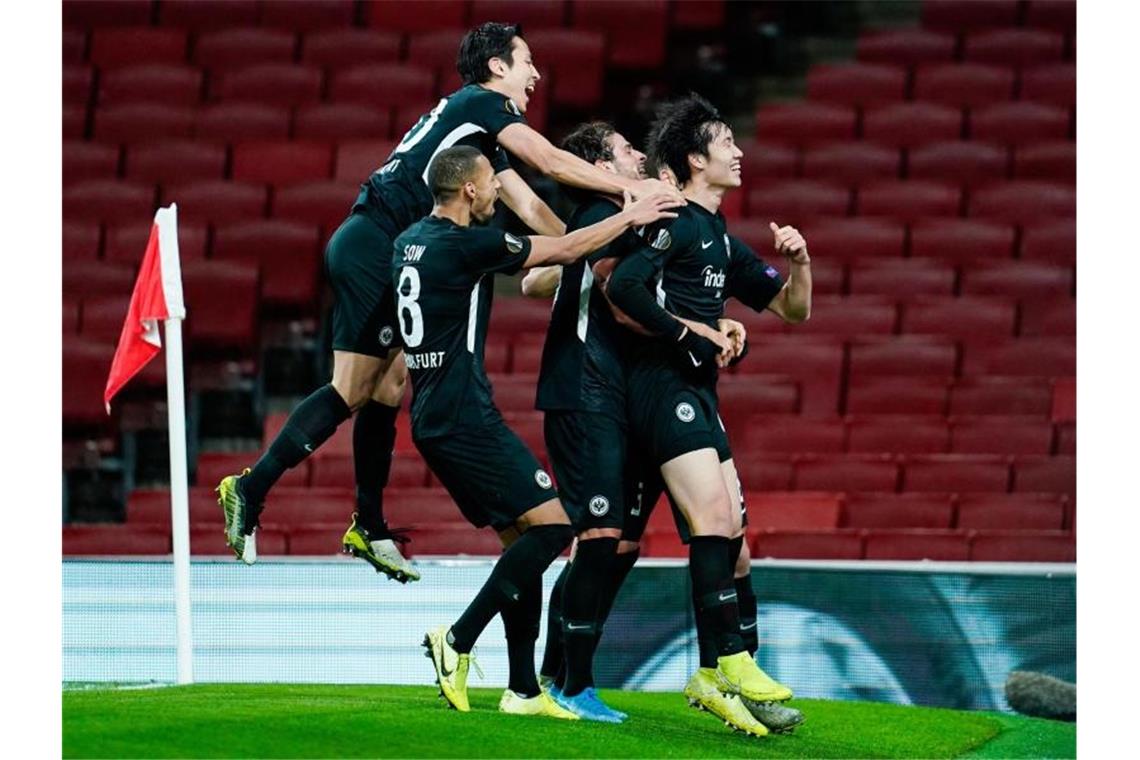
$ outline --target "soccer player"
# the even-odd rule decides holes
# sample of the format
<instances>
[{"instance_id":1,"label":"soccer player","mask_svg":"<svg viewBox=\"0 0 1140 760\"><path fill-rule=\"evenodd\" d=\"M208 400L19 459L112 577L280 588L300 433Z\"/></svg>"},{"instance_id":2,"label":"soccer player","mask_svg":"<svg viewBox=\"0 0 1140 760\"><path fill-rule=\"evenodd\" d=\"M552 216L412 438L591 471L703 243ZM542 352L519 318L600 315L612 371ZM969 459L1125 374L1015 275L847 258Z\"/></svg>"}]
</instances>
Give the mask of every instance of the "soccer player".
<instances>
[{"instance_id":1,"label":"soccer player","mask_svg":"<svg viewBox=\"0 0 1140 760\"><path fill-rule=\"evenodd\" d=\"M806 319L810 311L810 261L803 238L792 228L775 228L777 248L792 264L786 286L774 268L764 268L755 256L734 255L719 206L725 192L740 185L740 157L730 128L711 105L696 95L663 106L650 131L650 155L672 170L690 203L680 210L678 217L648 232L645 245L619 262L609 280L607 293L615 305L659 339L633 342L630 354L628 399L633 439L652 467L658 468L675 505L683 515L698 619L715 645L715 662L702 657L702 666L686 686L685 693L695 704L712 711L734 727L759 736L768 730L746 710L741 698L759 703L789 700L792 691L771 679L756 664L743 641L735 577L744 545L739 483L718 408L715 386L718 367L726 362L719 346L693 331L673 315L712 325L723 314L724 301L731 295L757 311L768 308L792 323Z\"/></svg>"},{"instance_id":2,"label":"soccer player","mask_svg":"<svg viewBox=\"0 0 1140 760\"><path fill-rule=\"evenodd\" d=\"M548 475L520 439L506 427L494 403L482 360L492 296L491 274L517 272L521 267L571 262L613 240L630 228L674 216L675 196L663 193L651 195L604 220L561 237L518 237L500 230L470 226L490 219L500 184L490 162L476 148L462 146L441 150L428 168L428 182L436 203L431 214L396 238L392 262L398 318L414 393L411 415L414 444L466 517L475 527L493 526L506 548L479 593L455 623L430 630L423 639L433 662L442 695L456 710L470 711L465 684L474 643L492 618L501 613L507 640L511 679L498 707L503 712L575 719L579 716L557 705L537 684L533 659L541 612L541 581L544 570L572 541L573 531Z\"/></svg>"},{"instance_id":3,"label":"soccer player","mask_svg":"<svg viewBox=\"0 0 1140 760\"><path fill-rule=\"evenodd\" d=\"M348 218L332 236L325 250L326 267L334 292L332 381L303 400L253 467L223 479L217 488L224 513L226 540L237 557L250 565L257 559L255 531L266 495L287 469L298 466L356 412L353 439L357 510L342 542L346 549L398 581L418 580L419 575L394 544L403 538L390 531L384 519L382 494L388 478L395 435L395 420L404 391L407 372L399 344L388 254L395 236L432 210L432 197L427 188L427 169L434 155L453 145L473 145L492 162L506 202L531 229L546 235L563 234L565 225L511 168L503 148L535 168L565 184L639 197L666 187L659 180L633 180L603 171L554 146L524 122L530 95L540 78L519 25L488 22L470 31L461 42L457 66L465 85L441 101L407 132L384 164L365 181Z\"/></svg>"}]
</instances>

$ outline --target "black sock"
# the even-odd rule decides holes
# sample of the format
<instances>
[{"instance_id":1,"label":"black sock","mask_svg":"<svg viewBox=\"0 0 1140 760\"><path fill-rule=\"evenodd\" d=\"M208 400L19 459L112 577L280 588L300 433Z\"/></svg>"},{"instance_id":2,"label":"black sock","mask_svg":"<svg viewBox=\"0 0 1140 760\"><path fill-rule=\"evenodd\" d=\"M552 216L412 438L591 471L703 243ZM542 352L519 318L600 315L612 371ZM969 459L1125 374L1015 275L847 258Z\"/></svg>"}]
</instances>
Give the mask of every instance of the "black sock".
<instances>
[{"instance_id":1,"label":"black sock","mask_svg":"<svg viewBox=\"0 0 1140 760\"><path fill-rule=\"evenodd\" d=\"M250 505L260 505L268 492L286 470L298 465L324 443L335 431L339 425L351 416L351 410L337 391L330 385L324 385L301 402L289 416L284 426L247 476L243 477L240 482L242 494Z\"/></svg>"},{"instance_id":2,"label":"black sock","mask_svg":"<svg viewBox=\"0 0 1140 760\"><path fill-rule=\"evenodd\" d=\"M727 537L702 535L692 537L690 544L690 573L693 585L693 594L697 602L696 614L704 617L717 649L718 657L745 651L740 634L740 627L736 593L733 584L733 568L736 557L730 557L731 541Z\"/></svg>"},{"instance_id":3,"label":"black sock","mask_svg":"<svg viewBox=\"0 0 1140 760\"><path fill-rule=\"evenodd\" d=\"M750 574L733 580L737 593L741 634L745 647L750 654L754 656L758 648L757 613L757 600L752 585Z\"/></svg>"},{"instance_id":4,"label":"black sock","mask_svg":"<svg viewBox=\"0 0 1140 760\"><path fill-rule=\"evenodd\" d=\"M370 399L357 413L353 429L353 454L356 485L356 496L358 524L372 535L382 537L387 534L383 511L383 490L388 483L396 434L395 420L400 409Z\"/></svg>"},{"instance_id":5,"label":"black sock","mask_svg":"<svg viewBox=\"0 0 1140 760\"><path fill-rule=\"evenodd\" d=\"M451 628L456 652L469 653L479 636L493 617L508 605L520 601L523 589L536 580L569 544L575 535L570 525L540 525L530 528L502 553L487 580L474 599Z\"/></svg>"},{"instance_id":6,"label":"black sock","mask_svg":"<svg viewBox=\"0 0 1140 760\"><path fill-rule=\"evenodd\" d=\"M565 650L566 672L563 693L572 697L593 684L592 674L593 654L597 628L596 623L604 590L611 576L619 539L606 537L579 541L575 560L563 590L563 637Z\"/></svg>"},{"instance_id":7,"label":"black sock","mask_svg":"<svg viewBox=\"0 0 1140 760\"><path fill-rule=\"evenodd\" d=\"M636 563L640 553L638 548L631 552L617 554L614 560L611 574L603 589L603 593L597 614L594 648L596 650L602 636L604 626L611 612L619 592L626 578Z\"/></svg>"},{"instance_id":8,"label":"black sock","mask_svg":"<svg viewBox=\"0 0 1140 760\"><path fill-rule=\"evenodd\" d=\"M540 690L535 673L534 662L535 643L538 636L542 602L541 575L537 580L521 591L519 601L503 608L501 613L507 644L509 664L509 679L508 688L523 697L530 698L538 695Z\"/></svg>"},{"instance_id":9,"label":"black sock","mask_svg":"<svg viewBox=\"0 0 1140 760\"><path fill-rule=\"evenodd\" d=\"M703 668L717 668L718 652L715 639L711 632L705 615L700 614L700 606L695 593L691 599L694 612L695 625L697 632L699 659L699 666Z\"/></svg>"},{"instance_id":10,"label":"black sock","mask_svg":"<svg viewBox=\"0 0 1140 760\"><path fill-rule=\"evenodd\" d=\"M564 585L572 563L568 562L559 575L551 591L548 607L546 647L540 671L543 676L556 680L563 662L564 654L562 636L562 597Z\"/></svg>"}]
</instances>

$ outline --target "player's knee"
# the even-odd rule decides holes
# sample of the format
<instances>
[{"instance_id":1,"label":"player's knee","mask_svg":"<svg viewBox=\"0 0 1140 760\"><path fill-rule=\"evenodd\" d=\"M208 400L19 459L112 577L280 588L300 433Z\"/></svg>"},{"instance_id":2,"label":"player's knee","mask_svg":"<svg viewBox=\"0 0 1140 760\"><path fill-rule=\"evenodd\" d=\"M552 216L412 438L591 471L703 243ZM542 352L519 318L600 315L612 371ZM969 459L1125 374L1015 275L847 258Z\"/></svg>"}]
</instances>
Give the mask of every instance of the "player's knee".
<instances>
[{"instance_id":1,"label":"player's knee","mask_svg":"<svg viewBox=\"0 0 1140 760\"><path fill-rule=\"evenodd\" d=\"M574 538L574 529L568 524L547 523L532 526L527 528L525 535L533 536L533 540L544 548L552 561L568 547Z\"/></svg>"}]
</instances>

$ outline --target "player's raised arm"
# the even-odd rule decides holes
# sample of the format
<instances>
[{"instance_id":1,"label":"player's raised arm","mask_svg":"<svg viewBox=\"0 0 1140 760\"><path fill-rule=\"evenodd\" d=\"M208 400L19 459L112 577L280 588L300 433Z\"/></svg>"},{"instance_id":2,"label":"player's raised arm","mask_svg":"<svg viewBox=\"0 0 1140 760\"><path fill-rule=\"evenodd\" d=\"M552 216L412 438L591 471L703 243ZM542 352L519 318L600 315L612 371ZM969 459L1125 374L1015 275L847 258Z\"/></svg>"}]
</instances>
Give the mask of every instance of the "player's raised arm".
<instances>
[{"instance_id":1,"label":"player's raised arm","mask_svg":"<svg viewBox=\"0 0 1140 760\"><path fill-rule=\"evenodd\" d=\"M677 216L669 210L679 205L673 194L655 193L631 204L627 195L627 205L625 210L602 221L560 237L532 236L530 253L523 266L527 268L546 265L570 263L609 243L628 229Z\"/></svg>"},{"instance_id":2,"label":"player's raised arm","mask_svg":"<svg viewBox=\"0 0 1140 760\"><path fill-rule=\"evenodd\" d=\"M777 252L784 256L789 261L789 272L786 282L779 292L767 305L768 309L790 323L800 323L809 319L811 310L812 280L809 255L806 242L798 230L791 226L779 227L772 221L770 228L774 235L774 246Z\"/></svg>"}]
</instances>

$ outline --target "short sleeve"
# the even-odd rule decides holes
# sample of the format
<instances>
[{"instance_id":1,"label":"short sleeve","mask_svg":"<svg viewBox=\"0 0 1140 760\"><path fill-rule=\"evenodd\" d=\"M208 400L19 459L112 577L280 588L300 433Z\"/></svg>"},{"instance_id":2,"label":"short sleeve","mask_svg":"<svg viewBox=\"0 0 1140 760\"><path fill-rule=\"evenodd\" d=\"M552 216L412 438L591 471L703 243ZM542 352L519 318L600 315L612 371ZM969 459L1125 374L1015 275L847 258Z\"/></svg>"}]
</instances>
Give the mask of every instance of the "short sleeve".
<instances>
[{"instance_id":1,"label":"short sleeve","mask_svg":"<svg viewBox=\"0 0 1140 760\"><path fill-rule=\"evenodd\" d=\"M464 233L464 252L467 269L474 274L496 273L513 274L519 271L531 252L531 241L529 237L515 235L500 229L485 227L469 227Z\"/></svg>"},{"instance_id":2,"label":"short sleeve","mask_svg":"<svg viewBox=\"0 0 1140 760\"><path fill-rule=\"evenodd\" d=\"M728 290L730 295L756 311L762 311L778 294L783 287L784 282L778 271L755 254L752 249L735 237L729 236L730 254L728 277Z\"/></svg>"},{"instance_id":3,"label":"short sleeve","mask_svg":"<svg viewBox=\"0 0 1140 760\"><path fill-rule=\"evenodd\" d=\"M497 174L512 168L507 152L500 146L496 143L490 152L489 159L494 173Z\"/></svg>"},{"instance_id":4,"label":"short sleeve","mask_svg":"<svg viewBox=\"0 0 1140 760\"><path fill-rule=\"evenodd\" d=\"M525 117L511 98L492 91L480 88L469 104L473 112L468 115L468 119L475 122L486 130L492 137L497 136L500 131L507 126L517 123L526 123Z\"/></svg>"}]
</instances>

